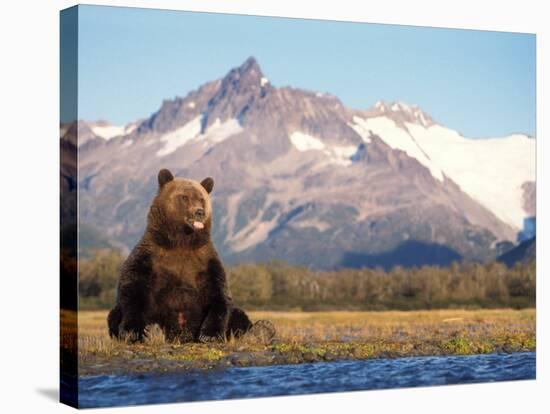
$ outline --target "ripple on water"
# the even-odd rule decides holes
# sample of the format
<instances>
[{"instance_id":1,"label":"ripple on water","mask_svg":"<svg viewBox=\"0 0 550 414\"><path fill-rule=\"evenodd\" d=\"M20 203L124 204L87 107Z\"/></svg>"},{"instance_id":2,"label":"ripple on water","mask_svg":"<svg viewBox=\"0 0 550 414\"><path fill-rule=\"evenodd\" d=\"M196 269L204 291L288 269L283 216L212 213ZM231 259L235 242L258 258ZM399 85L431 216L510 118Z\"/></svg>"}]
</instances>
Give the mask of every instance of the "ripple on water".
<instances>
[{"instance_id":1,"label":"ripple on water","mask_svg":"<svg viewBox=\"0 0 550 414\"><path fill-rule=\"evenodd\" d=\"M536 353L516 353L464 356L414 357L408 358L328 362L260 367L234 368L210 371L189 371L184 373L96 376L84 377L79 380L80 406L84 408L159 403L271 396L406 387L530 379L535 379Z\"/></svg>"}]
</instances>

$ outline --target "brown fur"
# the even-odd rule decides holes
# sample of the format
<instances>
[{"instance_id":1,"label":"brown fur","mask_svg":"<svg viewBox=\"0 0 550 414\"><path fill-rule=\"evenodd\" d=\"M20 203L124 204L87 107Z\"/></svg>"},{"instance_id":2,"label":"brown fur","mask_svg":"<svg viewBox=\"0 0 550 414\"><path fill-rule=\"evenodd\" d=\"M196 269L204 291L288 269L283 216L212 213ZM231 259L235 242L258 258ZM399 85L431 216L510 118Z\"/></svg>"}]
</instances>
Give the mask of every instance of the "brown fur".
<instances>
[{"instance_id":1,"label":"brown fur","mask_svg":"<svg viewBox=\"0 0 550 414\"><path fill-rule=\"evenodd\" d=\"M229 292L224 268L210 237L212 222L212 209L209 194L213 187L213 180L208 178L199 183L191 180L176 178L167 170L161 170L158 176L159 190L150 208L145 234L126 260L121 269L118 287L117 302L108 317L109 332L112 337L130 336L132 340L142 340L145 334L145 326L155 323L162 328L168 340L193 341L203 341L222 340L230 335L240 336L253 326L245 313L233 305ZM195 222L203 223L203 228L194 227Z\"/></svg>"}]
</instances>

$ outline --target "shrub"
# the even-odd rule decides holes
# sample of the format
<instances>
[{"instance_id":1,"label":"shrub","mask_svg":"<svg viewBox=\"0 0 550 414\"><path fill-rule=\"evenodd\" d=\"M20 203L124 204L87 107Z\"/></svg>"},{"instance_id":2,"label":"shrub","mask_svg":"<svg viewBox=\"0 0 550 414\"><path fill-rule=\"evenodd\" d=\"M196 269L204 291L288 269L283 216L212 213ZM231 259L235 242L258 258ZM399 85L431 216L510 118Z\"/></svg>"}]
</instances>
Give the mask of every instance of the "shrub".
<instances>
[{"instance_id":1,"label":"shrub","mask_svg":"<svg viewBox=\"0 0 550 414\"><path fill-rule=\"evenodd\" d=\"M510 269L500 263L454 263L446 268L431 266L408 269L397 267L388 272L380 269L343 269L335 271L315 271L305 267L291 266L281 261L262 264L242 264L228 268L228 279L235 303L248 309L293 310L329 310L334 309L369 310L399 309L404 310L461 307L507 307L522 308L535 306L536 290L536 280L535 263L519 264ZM81 261L79 270L80 308L104 308L112 306L115 300L118 271L124 258L117 252L108 250L98 250L88 258Z\"/></svg>"}]
</instances>

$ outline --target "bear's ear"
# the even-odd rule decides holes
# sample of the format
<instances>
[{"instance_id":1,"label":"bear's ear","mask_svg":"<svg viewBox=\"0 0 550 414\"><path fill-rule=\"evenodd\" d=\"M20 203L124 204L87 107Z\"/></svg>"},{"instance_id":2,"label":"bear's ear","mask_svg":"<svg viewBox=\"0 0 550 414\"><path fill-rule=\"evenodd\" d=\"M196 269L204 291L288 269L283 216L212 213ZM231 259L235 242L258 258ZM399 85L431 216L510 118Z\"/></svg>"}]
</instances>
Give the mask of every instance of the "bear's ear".
<instances>
[{"instance_id":1,"label":"bear's ear","mask_svg":"<svg viewBox=\"0 0 550 414\"><path fill-rule=\"evenodd\" d=\"M175 178L174 177L171 172L167 169L161 169L158 174L158 180L159 188L161 188L167 183L173 180Z\"/></svg>"},{"instance_id":2,"label":"bear's ear","mask_svg":"<svg viewBox=\"0 0 550 414\"><path fill-rule=\"evenodd\" d=\"M201 184L205 189L209 194L212 190L214 185L214 181L213 178L209 177L208 177L201 181Z\"/></svg>"}]
</instances>

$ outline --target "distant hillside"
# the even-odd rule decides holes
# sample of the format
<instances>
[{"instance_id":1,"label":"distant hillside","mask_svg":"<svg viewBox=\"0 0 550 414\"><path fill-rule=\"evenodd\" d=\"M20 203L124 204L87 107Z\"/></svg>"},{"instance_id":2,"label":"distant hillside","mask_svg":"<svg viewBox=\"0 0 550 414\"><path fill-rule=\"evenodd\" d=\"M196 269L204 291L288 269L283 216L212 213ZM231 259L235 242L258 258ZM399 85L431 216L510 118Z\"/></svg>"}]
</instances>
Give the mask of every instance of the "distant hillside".
<instances>
[{"instance_id":1,"label":"distant hillside","mask_svg":"<svg viewBox=\"0 0 550 414\"><path fill-rule=\"evenodd\" d=\"M534 237L521 243L517 246L509 251L498 257L498 261L505 263L508 267L512 267L517 263L527 264L532 261L536 260L536 237Z\"/></svg>"}]
</instances>

